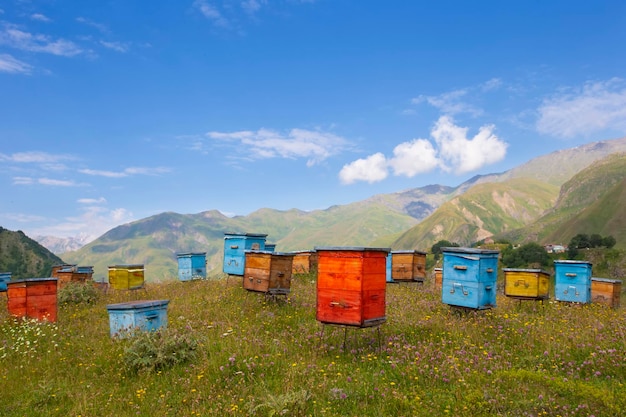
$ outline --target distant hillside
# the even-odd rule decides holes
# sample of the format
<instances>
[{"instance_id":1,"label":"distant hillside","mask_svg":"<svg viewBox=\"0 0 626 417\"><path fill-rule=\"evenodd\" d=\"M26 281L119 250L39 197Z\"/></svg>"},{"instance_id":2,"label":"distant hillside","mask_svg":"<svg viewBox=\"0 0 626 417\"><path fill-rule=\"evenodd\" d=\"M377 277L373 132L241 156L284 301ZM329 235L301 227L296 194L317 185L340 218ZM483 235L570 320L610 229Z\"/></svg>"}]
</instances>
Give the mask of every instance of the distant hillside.
<instances>
[{"instance_id":1,"label":"distant hillside","mask_svg":"<svg viewBox=\"0 0 626 417\"><path fill-rule=\"evenodd\" d=\"M521 243L535 241L546 244L551 243L558 243L567 244L572 237L579 233L591 234L595 233L614 236L617 241L617 247L626 248L626 210L624 210L624 193L626 193L626 154L618 153L597 161L574 176L562 186L559 197L554 207L535 222L517 230L504 233L497 237Z\"/></svg>"},{"instance_id":2,"label":"distant hillside","mask_svg":"<svg viewBox=\"0 0 626 417\"><path fill-rule=\"evenodd\" d=\"M555 203L558 193L558 187L533 179L516 178L505 182L486 183L474 185L463 194L443 204L430 216L406 232L391 245L395 249L413 249L428 250L436 242L443 239L463 245L468 245L506 230L516 229L535 220Z\"/></svg>"},{"instance_id":3,"label":"distant hillside","mask_svg":"<svg viewBox=\"0 0 626 417\"><path fill-rule=\"evenodd\" d=\"M13 232L0 227L0 272L11 272L12 279L49 277L51 274L52 266L64 263L60 258L52 253L34 240L25 235L22 231Z\"/></svg>"}]
</instances>

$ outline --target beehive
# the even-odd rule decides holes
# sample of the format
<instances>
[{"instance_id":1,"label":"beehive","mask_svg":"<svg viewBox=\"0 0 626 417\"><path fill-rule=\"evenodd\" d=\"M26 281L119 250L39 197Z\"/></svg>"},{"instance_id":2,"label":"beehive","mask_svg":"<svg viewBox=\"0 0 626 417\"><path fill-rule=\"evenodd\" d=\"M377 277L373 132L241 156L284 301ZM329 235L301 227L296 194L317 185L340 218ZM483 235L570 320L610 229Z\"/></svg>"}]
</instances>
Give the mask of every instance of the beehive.
<instances>
[{"instance_id":1,"label":"beehive","mask_svg":"<svg viewBox=\"0 0 626 417\"><path fill-rule=\"evenodd\" d=\"M58 264L52 266L51 277L57 277L57 274L59 270L64 269L73 268L77 266L76 264Z\"/></svg>"},{"instance_id":2,"label":"beehive","mask_svg":"<svg viewBox=\"0 0 626 417\"><path fill-rule=\"evenodd\" d=\"M0 272L0 292L6 292L7 290L7 283L11 280L11 276L12 276L11 272Z\"/></svg>"},{"instance_id":3,"label":"beehive","mask_svg":"<svg viewBox=\"0 0 626 417\"><path fill-rule=\"evenodd\" d=\"M591 302L591 284L592 264L586 261L568 260L554 260L555 278L555 299L559 301L572 302L587 303Z\"/></svg>"},{"instance_id":4,"label":"beehive","mask_svg":"<svg viewBox=\"0 0 626 417\"><path fill-rule=\"evenodd\" d=\"M476 309L488 309L496 306L496 286L499 251L471 248L449 247L451 248L442 248L443 257L442 302L454 306Z\"/></svg>"},{"instance_id":5,"label":"beehive","mask_svg":"<svg viewBox=\"0 0 626 417\"><path fill-rule=\"evenodd\" d=\"M393 281L404 282L410 282L412 281L423 282L426 276L426 254L427 253L415 250L405 250L401 251L392 251L391 254L392 261L391 270L391 278Z\"/></svg>"},{"instance_id":6,"label":"beehive","mask_svg":"<svg viewBox=\"0 0 626 417\"><path fill-rule=\"evenodd\" d=\"M392 257L391 252L389 252L386 257L386 282L389 283L394 283L393 279L392 278L392 273L391 269L392 265Z\"/></svg>"},{"instance_id":7,"label":"beehive","mask_svg":"<svg viewBox=\"0 0 626 417\"><path fill-rule=\"evenodd\" d=\"M546 271L539 269L527 269L505 268L503 269L505 284L505 296L520 299L528 299L543 300L549 298L550 286L550 274Z\"/></svg>"},{"instance_id":8,"label":"beehive","mask_svg":"<svg viewBox=\"0 0 626 417\"><path fill-rule=\"evenodd\" d=\"M264 251L274 252L276 247L276 244L265 243Z\"/></svg>"},{"instance_id":9,"label":"beehive","mask_svg":"<svg viewBox=\"0 0 626 417\"><path fill-rule=\"evenodd\" d=\"M57 278L31 278L14 280L7 283L8 313L17 317L24 317L53 322L57 322Z\"/></svg>"},{"instance_id":10,"label":"beehive","mask_svg":"<svg viewBox=\"0 0 626 417\"><path fill-rule=\"evenodd\" d=\"M116 265L108 267L109 286L114 289L119 290L136 290L144 287L145 280L144 271L144 264L133 264L131 265Z\"/></svg>"},{"instance_id":11,"label":"beehive","mask_svg":"<svg viewBox=\"0 0 626 417\"><path fill-rule=\"evenodd\" d=\"M223 272L230 275L236 275L243 276L245 269L245 250L256 250L260 251L265 249L265 245L267 234L243 233L225 233L224 242L224 249Z\"/></svg>"},{"instance_id":12,"label":"beehive","mask_svg":"<svg viewBox=\"0 0 626 417\"><path fill-rule=\"evenodd\" d=\"M57 284L60 289L64 287L67 283L72 282L76 282L83 283L92 280L93 270L92 266L65 265L58 268L53 268L53 277L57 278Z\"/></svg>"},{"instance_id":13,"label":"beehive","mask_svg":"<svg viewBox=\"0 0 626 417\"><path fill-rule=\"evenodd\" d=\"M190 252L188 253L181 253L177 254L178 270L179 281L188 281L198 279L206 279L206 252Z\"/></svg>"},{"instance_id":14,"label":"beehive","mask_svg":"<svg viewBox=\"0 0 626 417\"><path fill-rule=\"evenodd\" d=\"M434 281L434 287L436 291L441 291L442 289L443 268L435 268L433 269Z\"/></svg>"},{"instance_id":15,"label":"beehive","mask_svg":"<svg viewBox=\"0 0 626 417\"><path fill-rule=\"evenodd\" d=\"M316 317L321 323L363 327L376 326L386 321L386 307L385 303L386 289L386 259L390 249L383 248L344 247L317 247L316 251L318 255L317 288L317 302Z\"/></svg>"},{"instance_id":16,"label":"beehive","mask_svg":"<svg viewBox=\"0 0 626 417\"><path fill-rule=\"evenodd\" d=\"M245 251L246 260L243 281L243 286L246 290L267 293L274 295L284 295L290 293L292 272L293 254L267 251Z\"/></svg>"},{"instance_id":17,"label":"beehive","mask_svg":"<svg viewBox=\"0 0 626 417\"><path fill-rule=\"evenodd\" d=\"M107 310L109 315L110 333L111 337L125 338L130 332L137 330L142 331L152 331L167 327L167 307L170 300L138 300L127 302L107 305Z\"/></svg>"},{"instance_id":18,"label":"beehive","mask_svg":"<svg viewBox=\"0 0 626 417\"><path fill-rule=\"evenodd\" d=\"M294 255L292 273L295 274L305 274L316 271L317 267L317 253L314 251L307 250L305 251L299 251L293 252Z\"/></svg>"},{"instance_id":19,"label":"beehive","mask_svg":"<svg viewBox=\"0 0 626 417\"><path fill-rule=\"evenodd\" d=\"M591 302L604 304L613 308L620 308L620 300L622 284L621 280L603 278L591 277Z\"/></svg>"}]
</instances>

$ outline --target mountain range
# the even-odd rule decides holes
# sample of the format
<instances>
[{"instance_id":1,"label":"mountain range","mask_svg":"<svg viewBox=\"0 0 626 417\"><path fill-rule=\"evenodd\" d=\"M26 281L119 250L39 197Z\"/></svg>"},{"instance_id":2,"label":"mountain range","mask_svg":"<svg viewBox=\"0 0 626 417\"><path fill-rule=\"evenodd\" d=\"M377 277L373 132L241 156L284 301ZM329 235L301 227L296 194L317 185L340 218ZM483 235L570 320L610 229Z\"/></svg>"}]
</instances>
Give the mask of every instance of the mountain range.
<instances>
[{"instance_id":1,"label":"mountain range","mask_svg":"<svg viewBox=\"0 0 626 417\"><path fill-rule=\"evenodd\" d=\"M195 214L163 213L116 227L78 250L64 252L59 255L68 263L94 266L95 276L106 276L108 265L127 264L145 264L147 281L173 280L177 275L176 253L184 252L206 252L209 275L221 273L224 232L267 233L267 243L275 243L277 251L307 250L319 246L382 246L394 249L411 249L428 250L436 242L443 239L463 245L470 245L487 237L506 239L513 242L567 243L575 233L613 234L617 241L616 247L626 248L626 238L621 231L625 215L621 209L625 198L626 138L593 143L544 155L503 173L477 176L455 187L433 185L387 194L376 195L362 201L315 211L260 209L246 216L227 217L215 209Z\"/></svg>"}]
</instances>

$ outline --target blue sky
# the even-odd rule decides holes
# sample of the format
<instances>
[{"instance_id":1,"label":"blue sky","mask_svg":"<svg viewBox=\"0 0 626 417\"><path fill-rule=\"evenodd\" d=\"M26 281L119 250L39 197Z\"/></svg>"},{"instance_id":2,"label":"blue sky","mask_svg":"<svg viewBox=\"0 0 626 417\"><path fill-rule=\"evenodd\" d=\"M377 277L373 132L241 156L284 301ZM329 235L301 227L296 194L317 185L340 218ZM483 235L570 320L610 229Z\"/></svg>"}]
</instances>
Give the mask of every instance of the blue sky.
<instances>
[{"instance_id":1,"label":"blue sky","mask_svg":"<svg viewBox=\"0 0 626 417\"><path fill-rule=\"evenodd\" d=\"M105 1L5 0L0 5L0 226L35 235L96 237L117 225L166 211L192 214L215 208L228 215L247 214L260 208L313 210L431 184L458 185L474 175L505 171L538 156L590 142L624 137L626 126L626 1L491 1L249 0Z\"/></svg>"}]
</instances>

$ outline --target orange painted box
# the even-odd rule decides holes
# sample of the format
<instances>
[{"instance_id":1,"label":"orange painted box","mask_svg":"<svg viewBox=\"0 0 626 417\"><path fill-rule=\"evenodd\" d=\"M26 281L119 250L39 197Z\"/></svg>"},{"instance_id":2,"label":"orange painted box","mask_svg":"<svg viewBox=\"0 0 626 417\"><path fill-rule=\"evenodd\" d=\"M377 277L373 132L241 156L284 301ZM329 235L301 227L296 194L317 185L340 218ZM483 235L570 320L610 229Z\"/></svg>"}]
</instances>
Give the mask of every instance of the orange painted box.
<instances>
[{"instance_id":1,"label":"orange painted box","mask_svg":"<svg viewBox=\"0 0 626 417\"><path fill-rule=\"evenodd\" d=\"M622 285L622 281L620 280L592 277L591 280L591 303L599 303L607 305L613 308L619 308Z\"/></svg>"},{"instance_id":2,"label":"orange painted box","mask_svg":"<svg viewBox=\"0 0 626 417\"><path fill-rule=\"evenodd\" d=\"M7 304L9 314L18 317L24 317L53 322L57 322L57 278L51 278L31 278L14 280L7 283Z\"/></svg>"},{"instance_id":3,"label":"orange painted box","mask_svg":"<svg viewBox=\"0 0 626 417\"><path fill-rule=\"evenodd\" d=\"M442 289L443 275L443 268L434 268L433 272L434 278L434 284L435 290L441 291Z\"/></svg>"},{"instance_id":4,"label":"orange painted box","mask_svg":"<svg viewBox=\"0 0 626 417\"><path fill-rule=\"evenodd\" d=\"M390 250L386 248L344 247L315 247L318 257L316 319L322 323L362 327L369 327L381 324L386 321L386 260Z\"/></svg>"},{"instance_id":5,"label":"orange painted box","mask_svg":"<svg viewBox=\"0 0 626 417\"><path fill-rule=\"evenodd\" d=\"M414 281L423 282L426 276L426 254L427 253L415 250L405 250L401 251L391 251L391 262L392 260L391 271L391 278L393 281L406 282Z\"/></svg>"},{"instance_id":6,"label":"orange painted box","mask_svg":"<svg viewBox=\"0 0 626 417\"><path fill-rule=\"evenodd\" d=\"M314 251L295 251L294 254L292 272L294 274L306 274L317 270L317 253Z\"/></svg>"},{"instance_id":7,"label":"orange painted box","mask_svg":"<svg viewBox=\"0 0 626 417\"><path fill-rule=\"evenodd\" d=\"M267 293L275 295L284 295L290 292L291 285L293 254L268 251L245 251L245 264L243 280L243 285L244 289L251 291Z\"/></svg>"}]
</instances>

